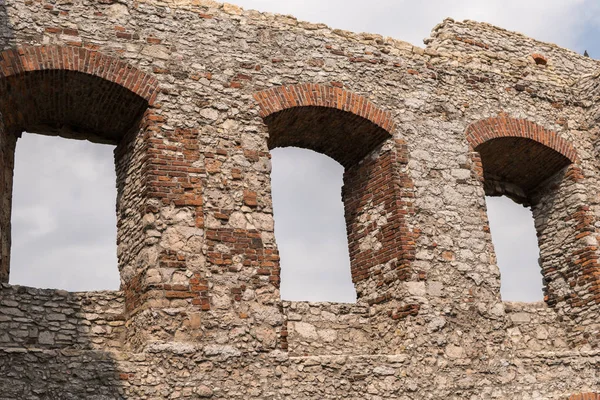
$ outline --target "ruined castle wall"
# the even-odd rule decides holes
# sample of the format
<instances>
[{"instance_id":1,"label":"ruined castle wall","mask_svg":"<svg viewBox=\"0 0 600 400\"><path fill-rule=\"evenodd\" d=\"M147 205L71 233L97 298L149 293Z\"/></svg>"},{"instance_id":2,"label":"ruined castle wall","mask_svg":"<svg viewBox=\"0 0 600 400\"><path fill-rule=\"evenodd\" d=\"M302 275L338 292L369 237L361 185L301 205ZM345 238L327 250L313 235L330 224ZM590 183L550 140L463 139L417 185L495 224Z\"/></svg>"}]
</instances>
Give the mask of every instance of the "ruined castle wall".
<instances>
[{"instance_id":1,"label":"ruined castle wall","mask_svg":"<svg viewBox=\"0 0 600 400\"><path fill-rule=\"evenodd\" d=\"M524 75L525 80L544 81L551 83L561 83L576 80L581 76L592 73L599 65L598 60L583 57L573 51L565 49L551 43L544 43L524 35L485 23L466 21L459 23L447 20L433 28L430 38L425 39L428 49L440 52L453 53L457 57L472 56L470 67L486 71L509 75L514 71L535 63L534 55L538 54L544 56L552 71L545 70L543 74Z\"/></svg>"},{"instance_id":2,"label":"ruined castle wall","mask_svg":"<svg viewBox=\"0 0 600 400\"><path fill-rule=\"evenodd\" d=\"M121 141L117 150L119 228L122 292L77 294L3 286L0 295L0 325L0 398L21 398L246 398L565 399L573 393L598 391L598 328L590 323L597 315L595 225L598 179L592 111L578 86L580 77L597 69L597 61L484 24L447 20L435 29L425 49L376 35L345 32L283 16L264 14L206 1L73 2L14 1L4 5L3 49L45 45L96 52L122 61L140 70L124 82L91 63L87 74L101 74L141 96L147 109L127 142ZM270 136L275 134L272 118L297 111L309 127L318 105L320 116L342 126L348 113L372 134L384 129L396 151L396 159L372 152L374 169L387 167L381 179L393 227L381 241L381 230L366 222L348 236L361 242L371 228L375 239L364 245L365 254L381 251L383 265L369 263L358 269L367 276L358 304L282 302L279 291L279 257L275 240L270 187ZM577 155L571 165L579 198L572 199L568 185L546 193L554 205L583 206L573 210L542 208L550 216L538 224L557 223L567 233L574 250L586 250L569 259L568 287L591 303L568 307L503 303L500 297L500 280L485 210L482 164L466 133L474 123L502 115L492 128L507 134L521 119L570 144ZM264 108L288 101L305 106L310 112L281 107L271 117ZM134 91L153 78L160 91L149 96ZM326 148L328 136L312 138L311 146ZM45 331L54 332L54 343L43 343ZM394 243L387 249L369 248L368 244ZM549 261L564 266L560 253Z\"/></svg>"}]
</instances>

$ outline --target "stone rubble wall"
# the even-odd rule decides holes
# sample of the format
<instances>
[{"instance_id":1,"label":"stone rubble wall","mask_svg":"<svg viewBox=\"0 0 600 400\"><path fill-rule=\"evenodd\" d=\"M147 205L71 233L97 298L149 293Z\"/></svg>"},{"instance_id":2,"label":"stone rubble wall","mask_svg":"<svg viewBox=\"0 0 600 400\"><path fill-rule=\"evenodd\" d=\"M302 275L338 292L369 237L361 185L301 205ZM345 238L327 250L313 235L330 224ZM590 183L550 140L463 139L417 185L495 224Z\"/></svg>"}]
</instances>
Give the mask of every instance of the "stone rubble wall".
<instances>
[{"instance_id":1,"label":"stone rubble wall","mask_svg":"<svg viewBox=\"0 0 600 400\"><path fill-rule=\"evenodd\" d=\"M147 108L138 124L113 134L121 139L117 152L120 292L70 293L2 285L0 292L0 399L51 399L55 398L216 399L566 399L573 394L600 392L598 310L600 291L596 218L600 215L595 93L598 61L480 22L446 20L434 29L424 48L374 34L347 32L285 16L256 12L208 0L42 1L19 0L0 3L0 50L10 50L11 57L28 56L43 69L58 65L60 53L82 62L84 73L102 77L87 83L102 82L108 93L126 88ZM376 151L356 163L374 156L372 188L384 193L390 213L373 206L349 233L363 254L381 253L359 265L361 295L356 304L282 302L279 290L280 266L274 228L270 176L270 135L300 120L303 130L321 127L320 117L333 127L360 126L377 136L382 129L399 153L383 160ZM469 127L482 121L500 137L524 129L535 142L557 138L573 147L572 163L538 188L541 193L518 193L539 204L535 222L544 239L543 266L548 296L544 304L507 304L500 299L500 279L486 213L484 181L486 162L468 140ZM317 149L336 148L344 136L320 134L305 141ZM1 59L0 80L10 71L12 59ZM11 162L2 159L4 177L12 173ZM8 281L8 268L0 269L0 281ZM392 221L396 224L386 231L377 224ZM265 104L272 106L275 116L265 114ZM394 178L379 172L391 166ZM16 89L24 73L12 77ZM353 197L368 199L358 188ZM6 207L0 227L6 231ZM3 187L3 198L10 203L8 189Z\"/></svg>"},{"instance_id":2,"label":"stone rubble wall","mask_svg":"<svg viewBox=\"0 0 600 400\"><path fill-rule=\"evenodd\" d=\"M507 318L507 327L508 339L516 350L521 351L528 351L532 353L539 352L547 352L551 351L562 352L566 351L569 347L568 342L568 336L565 328L561 326L558 315L543 302L537 303L529 303L507 302L505 306Z\"/></svg>"},{"instance_id":3,"label":"stone rubble wall","mask_svg":"<svg viewBox=\"0 0 600 400\"><path fill-rule=\"evenodd\" d=\"M123 294L119 292L83 292L77 293L48 289L39 289L1 284L0 289L0 346L8 348L63 349L119 349L123 344L125 319Z\"/></svg>"},{"instance_id":4,"label":"stone rubble wall","mask_svg":"<svg viewBox=\"0 0 600 400\"><path fill-rule=\"evenodd\" d=\"M284 302L284 313L287 324L287 338L288 350L291 356L324 355L353 355L372 354L371 328L369 311L369 307L357 304L319 303L299 302Z\"/></svg>"},{"instance_id":5,"label":"stone rubble wall","mask_svg":"<svg viewBox=\"0 0 600 400\"><path fill-rule=\"evenodd\" d=\"M505 328L507 335L497 354L500 358L472 376L468 368L473 362L462 348L449 344L441 355L428 354L404 349L395 355L379 354L368 337L372 328L368 307L354 304L283 302L288 324L290 351L276 351L263 355L244 354L232 344L209 344L205 346L190 344L155 345L140 353L121 352L115 339L122 330L123 295L118 292L102 292L81 294L3 285L2 296L2 316L10 316L11 322L2 324L2 331L16 338L11 342L3 342L0 351L0 371L12 371L0 378L4 390L0 398L76 398L83 395L92 398L156 398L171 396L186 398L283 398L294 395L298 398L338 398L339 393L358 399L364 393L382 398L409 398L413 394L435 390L436 395L454 399L469 398L485 399L490 397L528 399L543 395L559 399L572 388L593 388L600 357L597 351L575 351L569 348L565 329L561 329L555 312L543 303L506 303ZM428 326L429 332L446 331L453 321L440 319ZM157 380L153 371L177 367L176 372ZM491 380L483 378L492 371ZM423 384L430 379L432 386ZM523 393L511 398L512 393Z\"/></svg>"},{"instance_id":6,"label":"stone rubble wall","mask_svg":"<svg viewBox=\"0 0 600 400\"><path fill-rule=\"evenodd\" d=\"M414 399L418 398L459 400L492 398L518 400L543 399L568 399L570 394L593 391L596 386L600 356L597 352L584 354L573 352L539 354L534 357L526 353L518 359L503 359L490 363L485 371L477 373L471 369L467 359L452 359L437 363L433 358L403 355L290 357L284 352L274 352L269 355L256 355L242 354L227 346L210 346L196 349L192 346L158 349L140 354L122 353L105 353L98 351L70 351L11 349L0 349L0 371L12 366L10 376L0 377L3 388L0 399L28 398L103 399L145 398L214 399L316 399Z\"/></svg>"},{"instance_id":7,"label":"stone rubble wall","mask_svg":"<svg viewBox=\"0 0 600 400\"><path fill-rule=\"evenodd\" d=\"M523 78L527 81L543 81L557 85L572 85L582 76L592 73L600 67L598 60L584 57L573 51L562 48L554 44L541 42L518 33L497 27L487 23L481 23L467 20L459 23L448 19L432 29L431 37L426 39L427 49L443 53L447 52L458 58L472 57L468 65L472 68L509 76L526 67L536 65L537 54L542 57L550 68L543 69L543 73L526 74Z\"/></svg>"}]
</instances>

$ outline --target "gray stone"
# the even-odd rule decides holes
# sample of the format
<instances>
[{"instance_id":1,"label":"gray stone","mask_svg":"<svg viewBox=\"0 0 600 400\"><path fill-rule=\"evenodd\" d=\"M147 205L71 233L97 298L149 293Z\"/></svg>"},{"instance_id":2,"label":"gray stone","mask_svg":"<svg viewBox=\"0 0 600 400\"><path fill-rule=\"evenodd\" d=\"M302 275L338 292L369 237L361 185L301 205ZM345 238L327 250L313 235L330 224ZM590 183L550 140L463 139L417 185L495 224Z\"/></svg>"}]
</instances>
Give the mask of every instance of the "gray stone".
<instances>
[{"instance_id":1,"label":"gray stone","mask_svg":"<svg viewBox=\"0 0 600 400\"><path fill-rule=\"evenodd\" d=\"M38 343L44 345L52 345L55 343L54 340L54 333L46 331L43 331L39 333L38 339Z\"/></svg>"}]
</instances>

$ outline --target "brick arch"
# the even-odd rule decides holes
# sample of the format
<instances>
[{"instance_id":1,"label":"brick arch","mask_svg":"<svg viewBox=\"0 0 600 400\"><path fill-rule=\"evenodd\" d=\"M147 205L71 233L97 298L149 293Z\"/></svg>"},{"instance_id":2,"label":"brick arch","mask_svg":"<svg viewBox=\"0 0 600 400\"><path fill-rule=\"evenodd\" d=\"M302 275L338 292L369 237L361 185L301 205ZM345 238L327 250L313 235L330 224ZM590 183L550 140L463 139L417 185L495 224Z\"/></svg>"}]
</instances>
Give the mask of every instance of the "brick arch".
<instances>
[{"instance_id":1,"label":"brick arch","mask_svg":"<svg viewBox=\"0 0 600 400\"><path fill-rule=\"evenodd\" d=\"M576 164L576 151L572 145L556 133L528 120L512 118L502 114L497 117L488 118L474 123L467 128L466 137L474 156L475 165L479 165L478 172L483 183L486 194L490 196L507 195L519 203L526 205L530 203L530 195L534 192L536 187L568 166Z\"/></svg>"},{"instance_id":2,"label":"brick arch","mask_svg":"<svg viewBox=\"0 0 600 400\"><path fill-rule=\"evenodd\" d=\"M572 145L553 131L548 130L533 122L523 119L512 118L504 115L500 115L475 122L468 127L466 133L467 139L472 149L475 149L482 144L490 140L509 137L530 139L546 146L561 154L572 162L575 162L577 157L576 151Z\"/></svg>"},{"instance_id":3,"label":"brick arch","mask_svg":"<svg viewBox=\"0 0 600 400\"><path fill-rule=\"evenodd\" d=\"M261 116L268 127L269 132L268 147L272 149L278 147L299 147L309 149L329 156L347 168L354 165L392 136L395 127L391 114L376 107L372 102L361 96L340 88L318 84L305 83L296 85L281 86L255 93L254 97L258 103Z\"/></svg>"},{"instance_id":4,"label":"brick arch","mask_svg":"<svg viewBox=\"0 0 600 400\"><path fill-rule=\"evenodd\" d=\"M117 84L129 90L145 100L152 106L158 93L158 82L155 77L149 75L125 62L100 52L78 47L51 45L26 46L0 51L0 79L9 77L29 72L49 70L62 70L75 71L95 76Z\"/></svg>"},{"instance_id":5,"label":"brick arch","mask_svg":"<svg viewBox=\"0 0 600 400\"><path fill-rule=\"evenodd\" d=\"M95 51L74 47L54 46L27 46L6 50L0 53L0 114L6 131L18 135L23 131L84 139L96 142L118 144L128 131L135 128L146 110L153 104L158 93L158 81L152 76L119 59Z\"/></svg>"},{"instance_id":6,"label":"brick arch","mask_svg":"<svg viewBox=\"0 0 600 400\"><path fill-rule=\"evenodd\" d=\"M395 127L391 113L380 109L367 99L359 95L337 87L323 85L321 84L305 83L303 84L281 86L255 93L254 97L260 107L260 116L265 118L272 114L295 107L310 106L333 108L342 111L346 111L366 119L390 133L394 133Z\"/></svg>"}]
</instances>

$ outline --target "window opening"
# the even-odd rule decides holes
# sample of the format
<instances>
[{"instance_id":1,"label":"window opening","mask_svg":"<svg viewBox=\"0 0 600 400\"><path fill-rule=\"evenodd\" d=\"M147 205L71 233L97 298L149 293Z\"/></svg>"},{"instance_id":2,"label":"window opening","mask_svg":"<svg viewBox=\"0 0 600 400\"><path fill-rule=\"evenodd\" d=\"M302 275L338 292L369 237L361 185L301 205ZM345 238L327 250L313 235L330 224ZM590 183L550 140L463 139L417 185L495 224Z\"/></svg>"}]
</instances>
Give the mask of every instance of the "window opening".
<instances>
[{"instance_id":1,"label":"window opening","mask_svg":"<svg viewBox=\"0 0 600 400\"><path fill-rule=\"evenodd\" d=\"M501 295L503 300L508 301L534 302L543 300L543 281L539 261L539 246L531 208L518 204L506 196L496 197L487 196L486 200L490 229L501 277Z\"/></svg>"},{"instance_id":2,"label":"window opening","mask_svg":"<svg viewBox=\"0 0 600 400\"><path fill-rule=\"evenodd\" d=\"M356 291L352 281L347 236L341 192L344 169L338 162L322 154L309 150L291 147L272 149L272 172L271 176L276 238L281 258L281 297L288 300L350 302L356 302Z\"/></svg>"},{"instance_id":3,"label":"window opening","mask_svg":"<svg viewBox=\"0 0 600 400\"><path fill-rule=\"evenodd\" d=\"M406 150L401 140L391 141L395 127L390 113L380 109L364 97L337 87L306 83L295 85L278 87L254 94L254 98L259 102L261 115L268 129L267 145L270 150L282 147L294 147L312 150L330 157L344 167L342 196L350 261L350 271L357 297L361 302L380 303L390 300L395 280L412 279L410 264L414 255L412 233L404 223L404 214L410 211L411 204L403 200L399 184L409 183L409 179L405 179L401 170L406 158Z\"/></svg>"},{"instance_id":4,"label":"window opening","mask_svg":"<svg viewBox=\"0 0 600 400\"><path fill-rule=\"evenodd\" d=\"M24 133L17 142L15 160L12 212L12 239L10 283L35 287L54 288L72 291L119 289L119 274L116 254L115 171L113 157L114 146L58 137Z\"/></svg>"}]
</instances>

